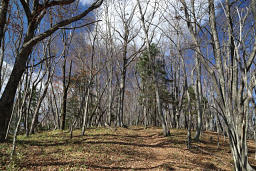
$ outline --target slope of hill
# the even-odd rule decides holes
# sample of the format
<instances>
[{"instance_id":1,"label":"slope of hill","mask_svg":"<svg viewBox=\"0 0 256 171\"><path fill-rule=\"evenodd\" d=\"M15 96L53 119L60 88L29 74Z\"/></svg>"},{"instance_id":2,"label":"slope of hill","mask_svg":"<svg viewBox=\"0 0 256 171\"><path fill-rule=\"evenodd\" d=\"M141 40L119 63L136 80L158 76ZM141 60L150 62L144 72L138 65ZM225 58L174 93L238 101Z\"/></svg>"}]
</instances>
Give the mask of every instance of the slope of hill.
<instances>
[{"instance_id":1,"label":"slope of hill","mask_svg":"<svg viewBox=\"0 0 256 171\"><path fill-rule=\"evenodd\" d=\"M202 141L198 143L192 143L192 150L186 148L186 130L171 130L172 135L169 137L162 137L160 128L152 128L144 129L140 127L133 127L128 129L122 128L116 129L118 130L102 128L88 129L84 137L80 136L80 130L74 131L74 137L70 140L69 133L60 131L43 132L27 138L23 136L18 136L17 155L15 161L10 162L8 155L10 151L11 143L6 143L0 144L0 170L232 170L232 159L229 147L228 140L224 141L224 137L220 137L220 144L218 149L217 142L217 134L210 132L204 132L202 136ZM255 165L254 154L255 150L253 141L249 142L250 163Z\"/></svg>"}]
</instances>

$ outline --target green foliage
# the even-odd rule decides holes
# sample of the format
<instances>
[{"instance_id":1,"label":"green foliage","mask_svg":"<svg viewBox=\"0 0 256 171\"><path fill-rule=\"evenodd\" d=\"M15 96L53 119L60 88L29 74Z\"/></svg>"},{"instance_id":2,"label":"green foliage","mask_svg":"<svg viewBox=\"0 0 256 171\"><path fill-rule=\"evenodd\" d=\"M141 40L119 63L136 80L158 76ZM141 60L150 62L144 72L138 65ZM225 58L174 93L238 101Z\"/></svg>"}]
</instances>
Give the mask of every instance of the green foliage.
<instances>
[{"instance_id":1,"label":"green foliage","mask_svg":"<svg viewBox=\"0 0 256 171\"><path fill-rule=\"evenodd\" d=\"M149 53L146 49L139 58L138 62L137 63L137 70L139 73L141 77L141 79L145 81L147 79L152 78L153 74L153 69L156 69L156 72L163 73L161 72L165 73L165 71L160 69L163 66L159 66L155 65L155 58L159 55L160 51L159 50L155 44L152 44L150 47L150 54L152 58L150 60Z\"/></svg>"},{"instance_id":2,"label":"green foliage","mask_svg":"<svg viewBox=\"0 0 256 171\"><path fill-rule=\"evenodd\" d=\"M196 105L197 101L195 91L192 85L188 87L189 97L190 95L191 110L191 114L196 114L197 112ZM188 100L186 95L183 99L183 102L184 110L187 111ZM206 104L205 105L209 102L208 101L207 98L203 96L202 99L202 105ZM187 113L186 111L185 113Z\"/></svg>"},{"instance_id":3,"label":"green foliage","mask_svg":"<svg viewBox=\"0 0 256 171\"><path fill-rule=\"evenodd\" d=\"M37 104L40 97L40 91L36 88L32 88L29 90L29 92L30 90L29 95L31 91L32 94L31 97L31 102L29 110L29 115L33 115L36 109ZM32 121L32 117L28 117L28 121L29 125L30 125ZM26 105L28 108L29 102L28 100ZM38 115L39 116L40 114L40 109ZM25 126L25 122L24 120L24 124Z\"/></svg>"},{"instance_id":4,"label":"green foliage","mask_svg":"<svg viewBox=\"0 0 256 171\"><path fill-rule=\"evenodd\" d=\"M32 91L31 104L31 110L33 110L34 111L36 107L38 100L40 96L40 94L39 89L38 91L35 87L33 90L29 90Z\"/></svg>"},{"instance_id":5,"label":"green foliage","mask_svg":"<svg viewBox=\"0 0 256 171\"><path fill-rule=\"evenodd\" d=\"M189 86L188 89L189 95L192 103L193 102L196 100L196 96L195 91L193 87L194 86Z\"/></svg>"},{"instance_id":6,"label":"green foliage","mask_svg":"<svg viewBox=\"0 0 256 171\"><path fill-rule=\"evenodd\" d=\"M40 96L40 92L38 89L34 88L29 88L27 94L27 99L29 99L25 101L25 103L22 113L23 111L23 116L26 114L28 115L29 114L30 116L35 112L36 106ZM18 105L16 105L14 109L14 113L11 126L10 127L10 132L13 133L16 127L16 123L17 123L19 118L18 113L18 109L21 107L23 99L25 95L25 91L23 90L22 89L19 93L18 98L16 99L18 103ZM26 117L22 117L21 124L20 122L21 127L22 128L18 131L24 133L23 131L25 130L25 118ZM28 117L28 123L30 126L32 118L32 117ZM29 101L30 96L31 94L31 101ZM30 102L30 107L29 105ZM29 111L28 109L29 107Z\"/></svg>"},{"instance_id":7,"label":"green foliage","mask_svg":"<svg viewBox=\"0 0 256 171\"><path fill-rule=\"evenodd\" d=\"M79 107L80 105L79 98L76 94L72 94L67 100L67 111L66 116L67 122L66 126L71 125L73 122L74 118L80 117L78 116L79 112Z\"/></svg>"},{"instance_id":8,"label":"green foliage","mask_svg":"<svg viewBox=\"0 0 256 171\"><path fill-rule=\"evenodd\" d=\"M165 62L159 58L160 51L156 44L151 44L149 53L148 50L145 50L139 58L137 62L136 68L140 76L142 85L142 89L139 98L139 103L143 105L148 107L148 111L150 107L152 112L154 110L152 109L155 105L156 100L155 97L155 90L154 75L153 75L155 72L155 77L160 90L160 97L163 103L167 104L172 102L171 96L167 88L168 79L166 79L166 75L167 75L165 68Z\"/></svg>"}]
</instances>

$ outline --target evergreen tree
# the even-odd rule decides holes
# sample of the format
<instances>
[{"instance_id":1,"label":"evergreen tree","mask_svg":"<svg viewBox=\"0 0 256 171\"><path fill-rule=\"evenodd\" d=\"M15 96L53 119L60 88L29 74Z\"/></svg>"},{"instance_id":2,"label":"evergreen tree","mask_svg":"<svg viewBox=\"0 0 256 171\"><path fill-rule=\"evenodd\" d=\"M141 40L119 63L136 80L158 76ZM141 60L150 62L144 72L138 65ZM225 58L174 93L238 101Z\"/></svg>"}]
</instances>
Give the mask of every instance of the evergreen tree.
<instances>
[{"instance_id":1,"label":"evergreen tree","mask_svg":"<svg viewBox=\"0 0 256 171\"><path fill-rule=\"evenodd\" d=\"M151 117L155 119L158 118L154 115L156 112L156 105L155 86L153 76L153 70L155 70L156 75L156 79L158 83L160 90L160 97L165 107L167 104L171 103L171 96L168 90L167 89L167 85L169 81L167 78L167 74L165 68L165 62L160 56L160 52L156 44L151 44L150 48L150 52L152 59L149 58L149 54L147 50L145 50L139 58L137 64L137 70L140 76L141 80L140 80L142 85L141 94L139 97L139 100L140 104L147 108L148 113L151 113Z\"/></svg>"}]
</instances>

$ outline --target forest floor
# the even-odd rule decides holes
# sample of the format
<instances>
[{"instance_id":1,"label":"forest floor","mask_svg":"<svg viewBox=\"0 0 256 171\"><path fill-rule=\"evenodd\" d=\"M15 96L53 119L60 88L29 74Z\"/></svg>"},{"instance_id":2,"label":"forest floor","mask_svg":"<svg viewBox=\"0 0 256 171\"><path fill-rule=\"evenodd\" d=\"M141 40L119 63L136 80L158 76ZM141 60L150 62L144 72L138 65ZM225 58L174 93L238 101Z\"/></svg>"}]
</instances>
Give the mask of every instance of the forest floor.
<instances>
[{"instance_id":1,"label":"forest floor","mask_svg":"<svg viewBox=\"0 0 256 171\"><path fill-rule=\"evenodd\" d=\"M180 170L233 170L231 153L227 139L220 137L220 144L218 149L217 144L217 134L212 132L203 132L201 141L197 143L193 142L191 151L186 148L186 130L171 129L171 137L163 137L160 128L150 128L146 129L139 127L133 127L128 129L122 128L115 129L100 128L88 129L85 136L80 136L81 131L75 130L73 140L67 131L54 131L39 133L28 138L19 135L17 145L17 155L14 161L9 162L9 156L12 142L0 144L0 170ZM249 155L251 164L256 165L254 158L254 145L253 141L249 141Z\"/></svg>"}]
</instances>

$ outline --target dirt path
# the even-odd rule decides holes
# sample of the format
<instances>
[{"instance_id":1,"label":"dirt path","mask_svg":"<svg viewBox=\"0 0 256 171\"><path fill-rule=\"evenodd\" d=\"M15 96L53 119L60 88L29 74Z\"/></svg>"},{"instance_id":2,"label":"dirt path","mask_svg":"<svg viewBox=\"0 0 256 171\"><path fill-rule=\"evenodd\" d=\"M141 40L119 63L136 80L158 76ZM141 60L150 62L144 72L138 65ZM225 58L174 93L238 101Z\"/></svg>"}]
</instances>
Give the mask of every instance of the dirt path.
<instances>
[{"instance_id":1,"label":"dirt path","mask_svg":"<svg viewBox=\"0 0 256 171\"><path fill-rule=\"evenodd\" d=\"M225 162L223 162L223 155L213 154L217 156L213 156L211 152L207 150L206 151L198 144L194 144L194 149L190 151L186 149L186 135L184 131L175 130L172 136L168 138L161 136L161 129L135 130L133 134L137 133L136 143L141 145L134 146L133 149L139 151L141 154L146 153L149 157L140 158L135 161L128 161L125 166L128 168L132 168L136 169L146 168L145 170L151 169L154 170L226 170L231 167L230 158L228 155ZM216 149L215 153L217 153L217 145Z\"/></svg>"},{"instance_id":2,"label":"dirt path","mask_svg":"<svg viewBox=\"0 0 256 171\"><path fill-rule=\"evenodd\" d=\"M30 138L19 137L18 152L18 158L15 164L10 162L6 159L1 161L0 170L5 170L11 167L20 170L109 170L232 170L232 160L228 143L221 139L219 150L217 147L217 136L213 133L203 133L203 138L201 143L193 143L191 151L186 149L186 132L183 130L171 130L172 135L169 137L162 137L160 128L151 128L147 129L139 128L121 129L113 130L101 128L93 129L87 130L86 136L81 137L79 130L74 132L74 138L70 141L69 134L59 131L55 131L38 134ZM5 156L3 147L0 154ZM6 148L10 146L6 143ZM253 154L249 156L253 159ZM255 150L249 150L251 153Z\"/></svg>"}]
</instances>

